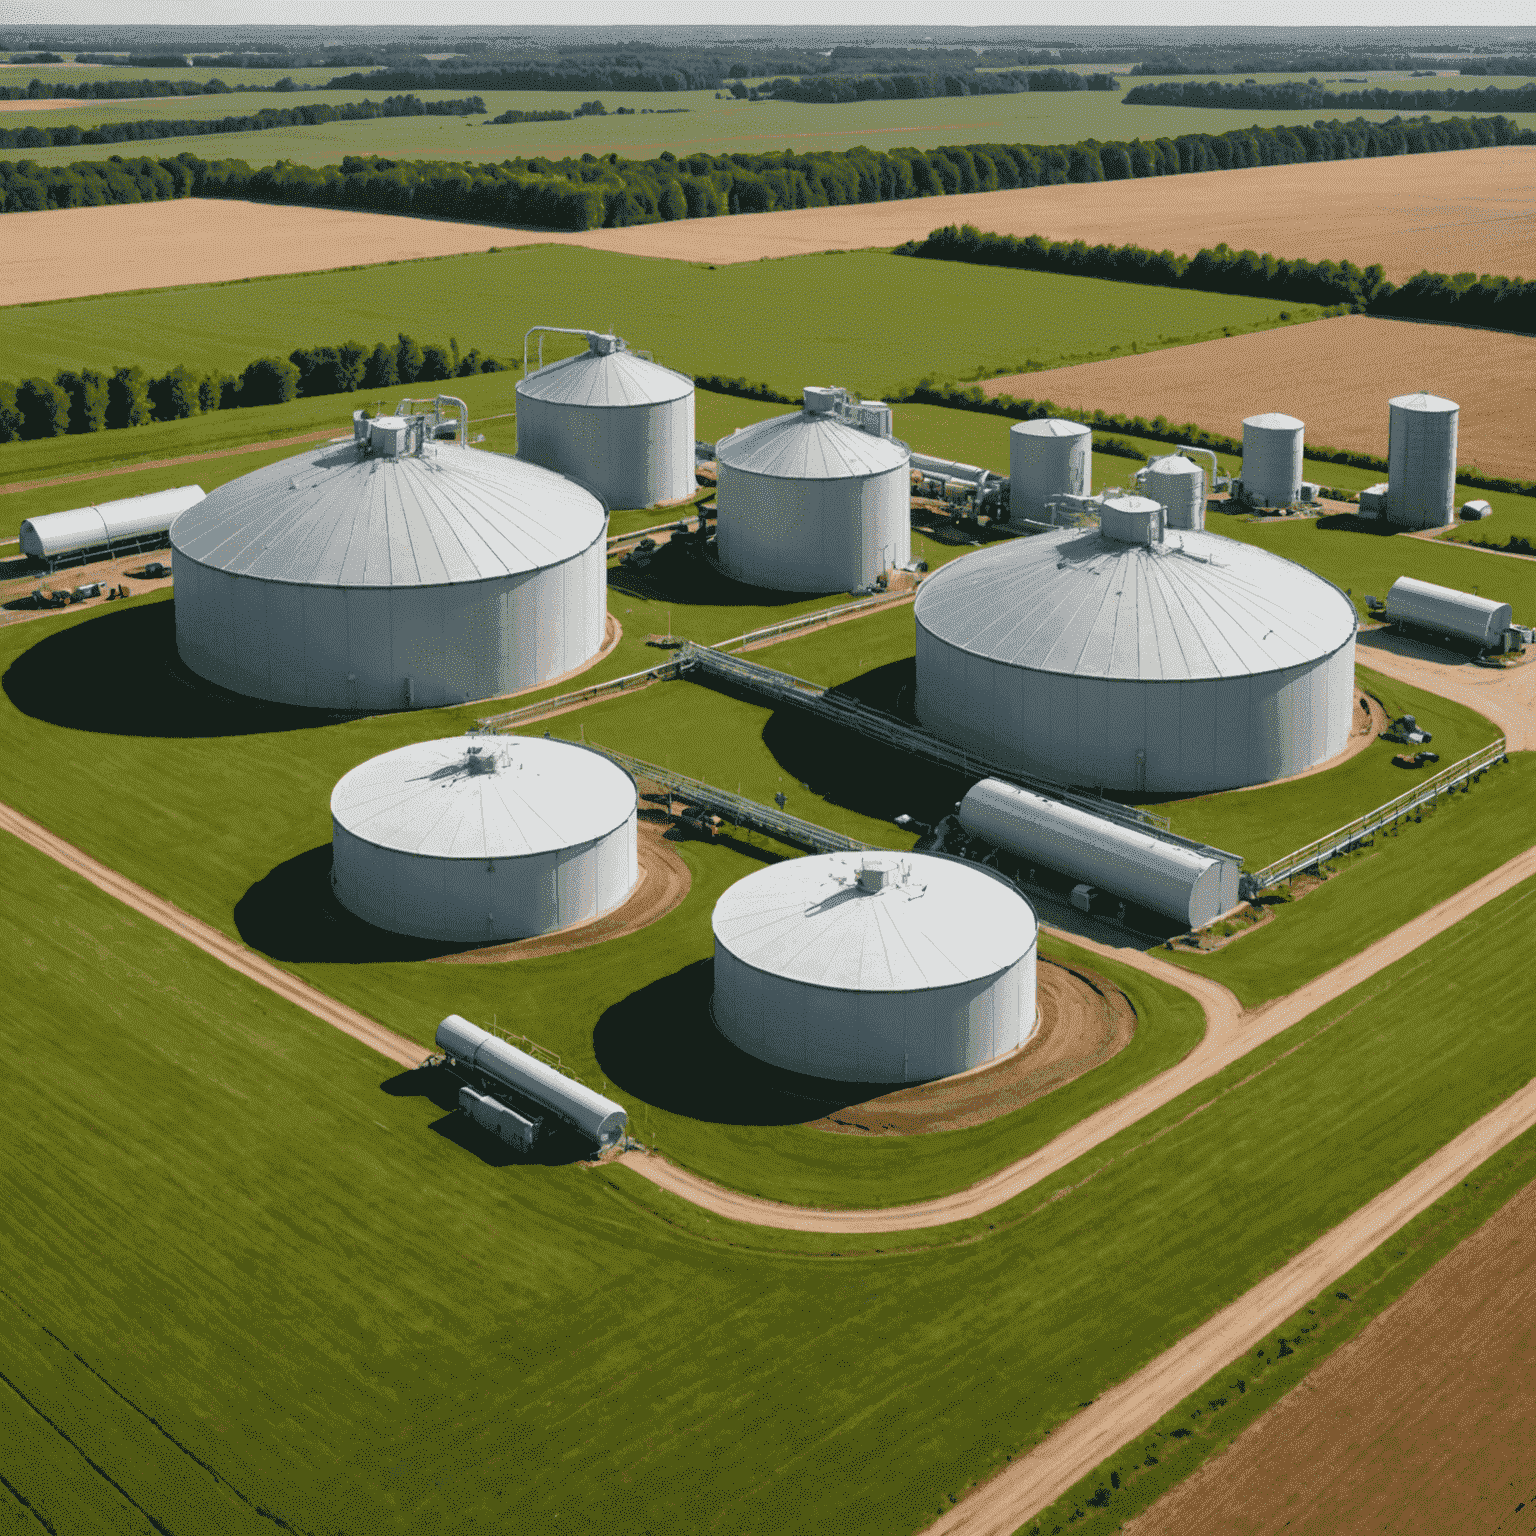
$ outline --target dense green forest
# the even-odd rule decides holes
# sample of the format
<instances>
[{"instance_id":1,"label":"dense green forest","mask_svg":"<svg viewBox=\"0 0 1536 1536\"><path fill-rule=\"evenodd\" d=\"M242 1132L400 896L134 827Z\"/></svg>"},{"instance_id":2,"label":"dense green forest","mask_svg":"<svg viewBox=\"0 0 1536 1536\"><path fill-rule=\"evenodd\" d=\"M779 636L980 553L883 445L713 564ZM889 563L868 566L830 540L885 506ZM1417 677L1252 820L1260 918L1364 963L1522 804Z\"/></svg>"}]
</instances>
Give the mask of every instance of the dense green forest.
<instances>
[{"instance_id":1,"label":"dense green forest","mask_svg":"<svg viewBox=\"0 0 1536 1536\"><path fill-rule=\"evenodd\" d=\"M1125 104L1238 109L1286 110L1309 109L1374 109L1407 112L1440 111L1473 112L1536 111L1536 82L1519 88L1486 87L1479 90L1441 88L1403 89L1393 86L1339 92L1327 89L1315 82L1253 83L1172 81L1132 87L1124 96Z\"/></svg>"}]
</instances>

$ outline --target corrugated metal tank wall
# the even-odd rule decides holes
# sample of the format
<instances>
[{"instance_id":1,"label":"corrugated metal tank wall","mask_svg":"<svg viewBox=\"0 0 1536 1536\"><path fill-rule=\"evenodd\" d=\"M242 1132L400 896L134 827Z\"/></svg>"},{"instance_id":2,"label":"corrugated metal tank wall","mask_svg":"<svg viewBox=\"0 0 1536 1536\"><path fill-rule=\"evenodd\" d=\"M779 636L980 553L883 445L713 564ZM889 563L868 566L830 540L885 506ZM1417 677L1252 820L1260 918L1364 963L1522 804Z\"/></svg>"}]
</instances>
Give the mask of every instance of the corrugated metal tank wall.
<instances>
[{"instance_id":1,"label":"corrugated metal tank wall","mask_svg":"<svg viewBox=\"0 0 1536 1536\"><path fill-rule=\"evenodd\" d=\"M433 707L508 694L571 671L601 650L606 620L606 530L586 551L560 564L506 577L438 586L346 588L296 585L217 570L177 553L175 611L178 650L189 668L221 687L278 702L337 710L391 710L406 707L406 679L410 677L413 707Z\"/></svg>"},{"instance_id":2,"label":"corrugated metal tank wall","mask_svg":"<svg viewBox=\"0 0 1536 1536\"><path fill-rule=\"evenodd\" d=\"M917 713L925 728L997 764L1068 785L1152 793L1196 793L1270 781L1298 773L1345 750L1353 720L1355 637L1317 662L1267 674L1170 682L1074 676L1011 666L961 650L934 636L919 623L916 631Z\"/></svg>"},{"instance_id":3,"label":"corrugated metal tank wall","mask_svg":"<svg viewBox=\"0 0 1536 1536\"><path fill-rule=\"evenodd\" d=\"M695 396L691 391L679 399L622 407L586 406L519 395L517 403L518 457L571 477L600 495L611 509L638 509L691 496L697 488L694 472Z\"/></svg>"},{"instance_id":4,"label":"corrugated metal tank wall","mask_svg":"<svg viewBox=\"0 0 1536 1536\"><path fill-rule=\"evenodd\" d=\"M911 562L911 474L904 464L873 476L820 479L796 479L762 475L723 464L719 465L717 550L721 569L737 581L794 593L852 591L870 585L882 571Z\"/></svg>"},{"instance_id":5,"label":"corrugated metal tank wall","mask_svg":"<svg viewBox=\"0 0 1536 1536\"><path fill-rule=\"evenodd\" d=\"M1079 423L1052 418L1013 424L1009 434L1010 470L1010 516L1038 521L1050 520L1044 503L1061 495L1087 496L1091 494L1092 456L1092 430Z\"/></svg>"},{"instance_id":6,"label":"corrugated metal tank wall","mask_svg":"<svg viewBox=\"0 0 1536 1536\"><path fill-rule=\"evenodd\" d=\"M1243 454L1241 478L1244 492L1250 501L1263 506L1285 506L1299 499L1303 481L1304 425L1300 420L1281 413L1265 413L1243 420Z\"/></svg>"},{"instance_id":7,"label":"corrugated metal tank wall","mask_svg":"<svg viewBox=\"0 0 1536 1536\"><path fill-rule=\"evenodd\" d=\"M1426 393L1392 398L1389 407L1389 456L1387 520L1396 525L1413 528L1443 527L1455 521L1455 485L1459 408L1455 403Z\"/></svg>"}]
</instances>

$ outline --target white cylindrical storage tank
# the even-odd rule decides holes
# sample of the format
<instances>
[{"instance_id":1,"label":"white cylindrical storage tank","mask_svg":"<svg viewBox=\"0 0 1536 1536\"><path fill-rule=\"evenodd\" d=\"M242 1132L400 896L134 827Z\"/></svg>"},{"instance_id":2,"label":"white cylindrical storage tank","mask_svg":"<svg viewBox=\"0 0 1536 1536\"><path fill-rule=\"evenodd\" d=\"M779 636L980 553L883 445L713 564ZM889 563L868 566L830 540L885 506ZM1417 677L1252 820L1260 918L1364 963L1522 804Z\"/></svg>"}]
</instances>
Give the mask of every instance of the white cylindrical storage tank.
<instances>
[{"instance_id":1,"label":"white cylindrical storage tank","mask_svg":"<svg viewBox=\"0 0 1536 1536\"><path fill-rule=\"evenodd\" d=\"M1037 521L1050 521L1045 502L1064 495L1091 496L1092 456L1092 432L1083 424L1054 417L1015 423L1009 432L1010 480L1010 518L1025 518Z\"/></svg>"},{"instance_id":2,"label":"white cylindrical storage tank","mask_svg":"<svg viewBox=\"0 0 1536 1536\"><path fill-rule=\"evenodd\" d=\"M192 485L26 519L20 524L19 541L22 554L37 559L53 559L113 544L166 535L178 515L205 499L201 486Z\"/></svg>"},{"instance_id":3,"label":"white cylindrical storage tank","mask_svg":"<svg viewBox=\"0 0 1536 1536\"><path fill-rule=\"evenodd\" d=\"M717 549L720 568L737 581L781 591L826 593L869 587L882 572L908 564L911 558L909 449L899 441L866 432L835 415L836 390L806 389L804 409L744 428L718 441Z\"/></svg>"},{"instance_id":4,"label":"white cylindrical storage tank","mask_svg":"<svg viewBox=\"0 0 1536 1536\"><path fill-rule=\"evenodd\" d=\"M435 1036L438 1049L458 1063L511 1088L528 1099L561 1116L603 1148L621 1139L627 1125L627 1111L619 1104L458 1015L449 1015L439 1025Z\"/></svg>"},{"instance_id":5,"label":"white cylindrical storage tank","mask_svg":"<svg viewBox=\"0 0 1536 1536\"><path fill-rule=\"evenodd\" d=\"M1410 528L1445 527L1454 521L1459 404L1424 392L1396 397L1390 400L1387 513L1388 522Z\"/></svg>"},{"instance_id":6,"label":"white cylindrical storage tank","mask_svg":"<svg viewBox=\"0 0 1536 1536\"><path fill-rule=\"evenodd\" d=\"M691 378L630 352L621 338L593 333L585 352L547 365L517 383L517 456L570 477L593 489L613 509L644 508L694 494L695 388Z\"/></svg>"},{"instance_id":7,"label":"white cylindrical storage tank","mask_svg":"<svg viewBox=\"0 0 1536 1536\"><path fill-rule=\"evenodd\" d=\"M975 864L934 856L839 853L788 860L755 872L730 887L714 907L714 1020L724 1037L753 1056L787 1070L840 1081L887 1083L926 1081L962 1072L1010 1052L1027 1041L1036 1027L1036 920L1032 908L1010 883Z\"/></svg>"},{"instance_id":8,"label":"white cylindrical storage tank","mask_svg":"<svg viewBox=\"0 0 1536 1536\"><path fill-rule=\"evenodd\" d=\"M1014 854L1095 886L1198 929L1238 904L1238 870L1235 864L995 778L974 784L961 801L958 817L962 828L972 834Z\"/></svg>"},{"instance_id":9,"label":"white cylindrical storage tank","mask_svg":"<svg viewBox=\"0 0 1536 1536\"><path fill-rule=\"evenodd\" d=\"M1065 784L1144 793L1189 794L1280 779L1331 759L1346 748L1354 717L1355 611L1349 599L1332 584L1265 550L1201 531L1156 533L1161 510L1138 497L1104 504L1100 529L1062 529L967 554L926 579L916 600L916 712L925 727L996 767Z\"/></svg>"},{"instance_id":10,"label":"white cylindrical storage tank","mask_svg":"<svg viewBox=\"0 0 1536 1536\"><path fill-rule=\"evenodd\" d=\"M1504 633L1514 623L1511 605L1409 577L1400 577L1393 583L1386 600L1387 618L1472 642L1485 648L1497 648Z\"/></svg>"},{"instance_id":11,"label":"white cylindrical storage tank","mask_svg":"<svg viewBox=\"0 0 1536 1536\"><path fill-rule=\"evenodd\" d=\"M1142 493L1165 508L1167 528L1177 530L1202 530L1205 526L1206 492L1203 468L1181 455L1168 455L1154 460L1148 465L1141 488Z\"/></svg>"},{"instance_id":12,"label":"white cylindrical storage tank","mask_svg":"<svg viewBox=\"0 0 1536 1536\"><path fill-rule=\"evenodd\" d=\"M1241 478L1244 495L1251 503L1261 506L1285 506L1299 500L1303 481L1304 423L1288 414L1271 412L1253 416L1243 421L1243 453Z\"/></svg>"},{"instance_id":13,"label":"white cylindrical storage tank","mask_svg":"<svg viewBox=\"0 0 1536 1536\"><path fill-rule=\"evenodd\" d=\"M360 712L437 706L505 695L575 670L601 650L606 622L606 508L591 492L546 469L482 450L428 441L412 451L421 434L398 431L386 417L358 441L331 444L259 469L219 488L173 524L176 635L179 654L192 671L234 692L290 704Z\"/></svg>"},{"instance_id":14,"label":"white cylindrical storage tank","mask_svg":"<svg viewBox=\"0 0 1536 1536\"><path fill-rule=\"evenodd\" d=\"M598 916L622 904L637 882L637 788L627 773L607 758L582 746L540 737L455 737L411 744L371 759L345 774L332 791L333 888L347 910L383 929L430 940L472 943L501 942L554 931Z\"/></svg>"}]
</instances>

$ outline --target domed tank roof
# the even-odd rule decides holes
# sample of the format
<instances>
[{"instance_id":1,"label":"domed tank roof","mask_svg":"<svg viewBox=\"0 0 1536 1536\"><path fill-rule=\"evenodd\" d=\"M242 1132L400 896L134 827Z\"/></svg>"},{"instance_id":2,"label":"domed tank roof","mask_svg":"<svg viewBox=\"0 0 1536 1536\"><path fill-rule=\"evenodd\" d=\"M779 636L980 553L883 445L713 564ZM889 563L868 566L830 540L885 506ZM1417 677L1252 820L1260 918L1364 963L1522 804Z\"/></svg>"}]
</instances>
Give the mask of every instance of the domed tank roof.
<instances>
[{"instance_id":1,"label":"domed tank roof","mask_svg":"<svg viewBox=\"0 0 1536 1536\"><path fill-rule=\"evenodd\" d=\"M1066 437L1091 436L1091 429L1080 423L1059 418L1040 418L1016 423L1009 430L1014 434L1025 436Z\"/></svg>"},{"instance_id":2,"label":"domed tank roof","mask_svg":"<svg viewBox=\"0 0 1536 1536\"><path fill-rule=\"evenodd\" d=\"M572 848L602 837L620 827L637 809L637 790L628 773L600 754L568 742L524 737L479 738L462 736L416 743L376 756L348 772L334 786L330 804L333 818L356 837L380 847L431 858L471 860L520 857Z\"/></svg>"},{"instance_id":3,"label":"domed tank roof","mask_svg":"<svg viewBox=\"0 0 1536 1536\"><path fill-rule=\"evenodd\" d=\"M920 854L835 853L787 860L752 873L729 888L715 906L712 922L715 939L745 964L780 977L836 990L905 992L964 984L996 975L1029 954L1038 927L1030 904L1009 884L973 864Z\"/></svg>"},{"instance_id":4,"label":"domed tank roof","mask_svg":"<svg viewBox=\"0 0 1536 1536\"><path fill-rule=\"evenodd\" d=\"M170 534L175 555L233 574L301 585L364 588L434 586L519 575L563 562L583 552L604 534L608 517L600 499L561 475L514 458L456 444L427 443L416 453L364 455L350 438L264 467L219 487L175 521Z\"/></svg>"},{"instance_id":5,"label":"domed tank roof","mask_svg":"<svg viewBox=\"0 0 1536 1536\"><path fill-rule=\"evenodd\" d=\"M1179 476L1203 476L1204 471L1200 466L1180 455L1166 455L1152 461L1147 467L1149 474Z\"/></svg>"},{"instance_id":6,"label":"domed tank roof","mask_svg":"<svg viewBox=\"0 0 1536 1536\"><path fill-rule=\"evenodd\" d=\"M1284 432L1292 432L1304 430L1304 422L1287 414L1276 412L1256 414L1243 420L1244 428L1252 427L1263 431Z\"/></svg>"},{"instance_id":7,"label":"domed tank roof","mask_svg":"<svg viewBox=\"0 0 1536 1536\"><path fill-rule=\"evenodd\" d=\"M1446 414L1459 411L1459 404L1448 399L1423 392L1417 392L1390 398L1389 406L1398 410L1411 411L1429 414Z\"/></svg>"},{"instance_id":8,"label":"domed tank roof","mask_svg":"<svg viewBox=\"0 0 1536 1536\"><path fill-rule=\"evenodd\" d=\"M807 388L805 409L747 426L717 442L717 462L720 466L763 476L795 480L825 480L867 478L903 468L910 463L910 450L896 439L878 437L854 427L821 405L821 398L833 392Z\"/></svg>"},{"instance_id":9,"label":"domed tank roof","mask_svg":"<svg viewBox=\"0 0 1536 1536\"><path fill-rule=\"evenodd\" d=\"M695 388L692 378L632 353L620 337L593 334L585 352L548 364L515 385L517 395L564 405L597 408L624 408L669 402L689 396Z\"/></svg>"},{"instance_id":10,"label":"domed tank roof","mask_svg":"<svg viewBox=\"0 0 1536 1536\"><path fill-rule=\"evenodd\" d=\"M1339 589L1300 566L1254 546L1198 530L1167 532L1160 541L1136 542L1109 537L1101 529L1068 528L994 546L959 558L928 578L919 591L914 611L918 625L941 642L1006 665L1072 676L1149 681L1177 681L1263 674L1314 662L1349 641L1357 626L1353 606ZM1148 504L1142 498L1124 497L1119 504L1127 525Z\"/></svg>"}]
</instances>

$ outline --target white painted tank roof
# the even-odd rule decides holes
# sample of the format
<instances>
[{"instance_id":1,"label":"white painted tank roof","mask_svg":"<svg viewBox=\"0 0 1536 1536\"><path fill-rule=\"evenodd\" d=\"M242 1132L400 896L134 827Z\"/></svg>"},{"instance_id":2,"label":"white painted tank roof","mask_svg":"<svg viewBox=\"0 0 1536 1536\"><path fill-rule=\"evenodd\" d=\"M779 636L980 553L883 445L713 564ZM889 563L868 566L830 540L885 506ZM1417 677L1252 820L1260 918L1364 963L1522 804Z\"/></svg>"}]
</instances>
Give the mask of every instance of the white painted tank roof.
<instances>
[{"instance_id":1,"label":"white painted tank roof","mask_svg":"<svg viewBox=\"0 0 1536 1536\"><path fill-rule=\"evenodd\" d=\"M1459 404L1448 399L1423 392L1418 392L1390 398L1389 405L1394 408L1431 414L1442 414L1459 411Z\"/></svg>"},{"instance_id":2,"label":"white painted tank roof","mask_svg":"<svg viewBox=\"0 0 1536 1536\"><path fill-rule=\"evenodd\" d=\"M1009 429L1013 434L1036 436L1076 437L1091 434L1091 429L1080 423L1059 418L1041 418L1016 423Z\"/></svg>"},{"instance_id":3,"label":"white painted tank roof","mask_svg":"<svg viewBox=\"0 0 1536 1536\"><path fill-rule=\"evenodd\" d=\"M1203 475L1203 468L1181 455L1167 455L1154 460L1148 466L1148 472L1153 474L1178 476Z\"/></svg>"},{"instance_id":4,"label":"white painted tank roof","mask_svg":"<svg viewBox=\"0 0 1536 1536\"><path fill-rule=\"evenodd\" d=\"M351 438L263 467L218 488L171 526L173 551L214 569L287 583L352 588L434 586L521 574L566 561L604 536L607 515L599 499L564 476L514 458L454 444L428 444L419 455L361 457Z\"/></svg>"},{"instance_id":5,"label":"white painted tank roof","mask_svg":"<svg viewBox=\"0 0 1536 1536\"><path fill-rule=\"evenodd\" d=\"M1072 528L996 545L949 563L922 584L915 607L916 620L927 632L959 649L1007 665L1083 677L1163 681L1247 676L1309 663L1332 653L1356 632L1354 608L1341 591L1304 568L1267 551L1202 531L1169 531L1161 544L1142 545L1109 540L1096 529Z\"/></svg>"},{"instance_id":6,"label":"white painted tank roof","mask_svg":"<svg viewBox=\"0 0 1536 1536\"><path fill-rule=\"evenodd\" d=\"M331 813L342 827L364 841L400 852L441 859L513 858L570 848L601 838L624 823L637 809L637 790L629 775L610 760L581 746L545 738L460 736L417 743L379 755L344 774L331 792Z\"/></svg>"},{"instance_id":7,"label":"white painted tank roof","mask_svg":"<svg viewBox=\"0 0 1536 1536\"><path fill-rule=\"evenodd\" d=\"M829 414L801 411L749 425L717 442L717 462L723 467L770 477L800 480L825 480L870 477L906 467L910 460L909 450L897 441L873 436Z\"/></svg>"},{"instance_id":8,"label":"white painted tank roof","mask_svg":"<svg viewBox=\"0 0 1536 1536\"><path fill-rule=\"evenodd\" d=\"M1272 412L1260 414L1244 419L1244 428L1252 427L1263 431L1286 432L1293 432L1304 429L1304 422L1285 413Z\"/></svg>"},{"instance_id":9,"label":"white painted tank roof","mask_svg":"<svg viewBox=\"0 0 1536 1536\"><path fill-rule=\"evenodd\" d=\"M519 396L568 405L599 408L622 408L669 402L687 397L695 391L692 379L622 348L604 353L590 350L549 364L516 384L516 392Z\"/></svg>"},{"instance_id":10,"label":"white painted tank roof","mask_svg":"<svg viewBox=\"0 0 1536 1536\"><path fill-rule=\"evenodd\" d=\"M963 984L996 975L1025 956L1036 939L1037 923L1031 906L1011 887L975 865L919 854L836 853L792 859L762 869L733 884L716 903L712 921L715 940L747 965L774 975L834 990L905 992ZM890 874L883 890L863 890L858 875L865 864L885 867Z\"/></svg>"}]
</instances>

